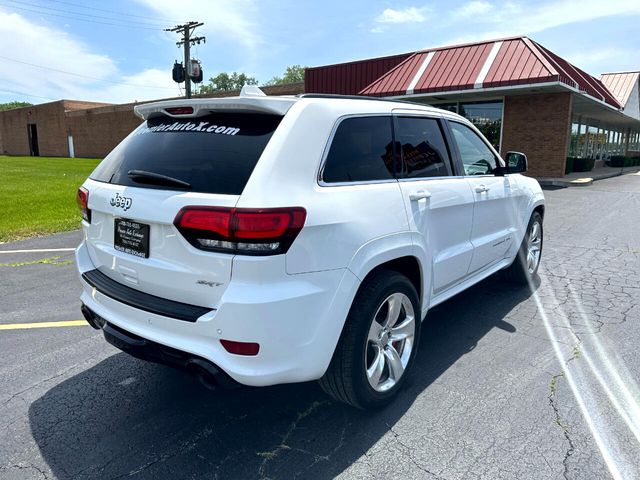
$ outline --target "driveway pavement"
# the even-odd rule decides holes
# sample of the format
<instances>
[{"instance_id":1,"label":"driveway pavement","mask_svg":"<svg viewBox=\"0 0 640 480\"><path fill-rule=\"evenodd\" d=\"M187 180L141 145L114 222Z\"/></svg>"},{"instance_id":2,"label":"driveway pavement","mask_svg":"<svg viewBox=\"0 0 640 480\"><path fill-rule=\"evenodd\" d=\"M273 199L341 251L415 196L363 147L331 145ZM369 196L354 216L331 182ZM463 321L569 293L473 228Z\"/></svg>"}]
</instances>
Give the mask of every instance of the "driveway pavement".
<instances>
[{"instance_id":1,"label":"driveway pavement","mask_svg":"<svg viewBox=\"0 0 640 480\"><path fill-rule=\"evenodd\" d=\"M494 276L433 310L425 322L416 367L398 401L380 412L361 412L330 401L314 383L214 392L203 391L194 379L166 367L147 364L123 354L104 342L100 334L87 326L0 330L0 479L81 478L215 478L226 479L280 478L571 479L640 478L640 355L640 175L627 175L597 182L589 188L546 190L545 241L540 279L534 291L514 288ZM70 251L0 254L0 325L80 319L77 281ZM79 242L79 232L0 246L0 250L69 248Z\"/></svg>"}]
</instances>

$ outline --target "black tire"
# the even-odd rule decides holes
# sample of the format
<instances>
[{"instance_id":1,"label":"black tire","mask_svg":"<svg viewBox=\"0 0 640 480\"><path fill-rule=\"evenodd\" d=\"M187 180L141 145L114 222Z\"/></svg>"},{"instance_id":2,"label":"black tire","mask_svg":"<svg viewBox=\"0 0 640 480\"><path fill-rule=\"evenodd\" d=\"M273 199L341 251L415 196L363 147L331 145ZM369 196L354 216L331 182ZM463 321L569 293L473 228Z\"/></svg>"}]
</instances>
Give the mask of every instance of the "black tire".
<instances>
[{"instance_id":1,"label":"black tire","mask_svg":"<svg viewBox=\"0 0 640 480\"><path fill-rule=\"evenodd\" d=\"M541 258L544 239L542 217L539 212L534 212L529 221L526 232L517 254L512 264L503 271L503 275L506 280L520 285L529 284L535 279L539 267L540 259L537 263L534 270L530 271L527 265L528 246L534 224L537 223L539 227L540 247L540 256Z\"/></svg>"},{"instance_id":2,"label":"black tire","mask_svg":"<svg viewBox=\"0 0 640 480\"><path fill-rule=\"evenodd\" d=\"M340 338L329 367L325 374L319 381L320 385L325 392L336 400L349 404L359 409L379 408L391 402L404 383L414 361L419 341L421 314L419 299L415 288L408 278L396 271L382 270L368 276L361 286L353 302ZM366 368L366 360L369 330L376 314L390 296L395 293L400 293L407 296L413 308L415 329L409 359L403 373L393 386L384 392L374 390L367 379Z\"/></svg>"}]
</instances>

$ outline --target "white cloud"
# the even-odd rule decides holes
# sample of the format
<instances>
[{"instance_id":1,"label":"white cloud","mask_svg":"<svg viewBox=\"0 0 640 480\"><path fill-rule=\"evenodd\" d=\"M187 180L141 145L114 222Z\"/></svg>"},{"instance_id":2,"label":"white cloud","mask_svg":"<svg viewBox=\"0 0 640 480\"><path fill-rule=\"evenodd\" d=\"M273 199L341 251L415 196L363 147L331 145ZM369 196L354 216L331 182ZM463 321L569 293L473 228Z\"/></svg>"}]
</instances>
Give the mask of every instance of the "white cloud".
<instances>
[{"instance_id":1,"label":"white cloud","mask_svg":"<svg viewBox=\"0 0 640 480\"><path fill-rule=\"evenodd\" d=\"M472 0L453 12L453 16L458 18L465 19L479 15L486 14L491 11L494 7L491 3L481 0Z\"/></svg>"},{"instance_id":2,"label":"white cloud","mask_svg":"<svg viewBox=\"0 0 640 480\"><path fill-rule=\"evenodd\" d=\"M97 52L81 39L74 36L67 24L58 28L50 26L49 22L42 18L30 18L14 13L0 6L0 56L50 68L43 69L14 62L0 58L0 97L3 102L16 99L39 102L64 98L117 103L172 97L180 95L178 85L172 81L167 69L150 68L125 75L119 68L116 60ZM189 20L196 19L206 24L196 30L196 35L203 35L207 37L206 51L214 52L224 49L226 55L232 54L246 64L255 61L265 43L260 34L258 26L254 21L260 18L258 6L255 0L218 0L214 2L204 2L197 0L137 0L157 17L172 19L179 23ZM177 34L166 33L160 37L163 41L161 48L171 52L169 58L175 57ZM94 79L71 75L61 71L90 76ZM20 92L34 96L28 97L8 92ZM197 47L192 54L197 55Z\"/></svg>"},{"instance_id":3,"label":"white cloud","mask_svg":"<svg viewBox=\"0 0 640 480\"><path fill-rule=\"evenodd\" d=\"M101 100L104 101L118 103L166 98L179 96L180 92L176 83L172 79L166 69L161 70L153 68L141 71L132 75L124 75L117 80L128 85L110 85L105 88L101 88L99 92L92 91L88 91L86 95L93 95L92 99L98 99L99 102L102 97L109 100ZM128 84L140 86L129 86Z\"/></svg>"},{"instance_id":4,"label":"white cloud","mask_svg":"<svg viewBox=\"0 0 640 480\"><path fill-rule=\"evenodd\" d=\"M64 30L49 27L27 19L21 15L7 12L0 8L0 37L2 41L1 56L50 68L43 69L0 58L0 95L4 99L16 99L16 94L2 92L21 92L35 96L20 98L34 102L41 102L45 97L54 100L63 98L117 103L174 96L178 95L178 89L165 70L149 69L130 75L122 75L113 59L106 55L92 52L87 45ZM96 78L100 80L62 73L69 72ZM115 84L111 82L125 83L130 85Z\"/></svg>"},{"instance_id":5,"label":"white cloud","mask_svg":"<svg viewBox=\"0 0 640 480\"><path fill-rule=\"evenodd\" d=\"M428 19L425 15L428 11L428 7L423 7L419 8L415 7L409 7L402 10L397 10L390 8L386 9L374 19L375 24L369 31L373 33L381 33L387 31L391 25L397 24L418 23L422 23Z\"/></svg>"},{"instance_id":6,"label":"white cloud","mask_svg":"<svg viewBox=\"0 0 640 480\"><path fill-rule=\"evenodd\" d=\"M384 10L381 14L376 17L375 22L381 24L393 24L414 23L418 23L426 21L425 12L426 14L426 7L421 8L409 7L402 10L396 10L389 8Z\"/></svg>"}]
</instances>

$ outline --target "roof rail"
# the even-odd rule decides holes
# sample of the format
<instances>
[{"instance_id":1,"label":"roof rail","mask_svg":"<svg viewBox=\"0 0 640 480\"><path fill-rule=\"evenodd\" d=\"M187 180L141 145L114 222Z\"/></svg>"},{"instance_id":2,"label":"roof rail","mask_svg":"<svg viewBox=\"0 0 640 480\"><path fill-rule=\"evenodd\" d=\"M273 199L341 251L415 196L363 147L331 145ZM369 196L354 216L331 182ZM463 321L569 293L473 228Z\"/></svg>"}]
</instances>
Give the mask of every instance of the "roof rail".
<instances>
[{"instance_id":1,"label":"roof rail","mask_svg":"<svg viewBox=\"0 0 640 480\"><path fill-rule=\"evenodd\" d=\"M407 100L391 99L379 97L360 95L347 95L333 94L311 93L297 94L296 97L301 98L319 98L332 99L355 100L371 100L375 101L388 102L409 104L415 106L420 106L431 107L432 105Z\"/></svg>"}]
</instances>

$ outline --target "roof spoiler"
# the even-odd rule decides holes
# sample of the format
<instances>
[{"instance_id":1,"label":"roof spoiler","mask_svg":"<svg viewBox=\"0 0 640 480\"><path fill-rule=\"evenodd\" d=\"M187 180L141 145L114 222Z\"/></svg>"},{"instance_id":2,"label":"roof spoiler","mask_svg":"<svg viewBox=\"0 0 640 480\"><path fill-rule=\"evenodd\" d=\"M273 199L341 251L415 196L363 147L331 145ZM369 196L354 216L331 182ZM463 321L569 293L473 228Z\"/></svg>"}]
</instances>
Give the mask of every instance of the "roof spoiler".
<instances>
[{"instance_id":1,"label":"roof spoiler","mask_svg":"<svg viewBox=\"0 0 640 480\"><path fill-rule=\"evenodd\" d=\"M145 120L159 116L168 116L178 118L193 118L205 115L211 112L217 112L232 111L236 113L258 113L279 115L283 116L298 99L294 97L288 97L268 96L256 86L245 85L239 95L235 97L211 98L184 99L165 101L136 105L133 110L137 116ZM192 113L173 114L166 110L179 108L180 107L192 107Z\"/></svg>"}]
</instances>

